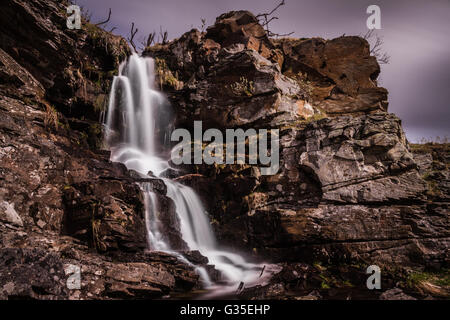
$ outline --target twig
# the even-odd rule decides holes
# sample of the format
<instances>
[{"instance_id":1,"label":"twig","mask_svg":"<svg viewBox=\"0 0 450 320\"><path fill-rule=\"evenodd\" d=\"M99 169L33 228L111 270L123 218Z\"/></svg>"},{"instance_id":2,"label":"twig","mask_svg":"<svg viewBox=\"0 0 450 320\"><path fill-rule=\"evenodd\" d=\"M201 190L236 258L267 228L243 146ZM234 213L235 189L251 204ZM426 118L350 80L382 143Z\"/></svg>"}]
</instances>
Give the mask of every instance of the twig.
<instances>
[{"instance_id":1,"label":"twig","mask_svg":"<svg viewBox=\"0 0 450 320\"><path fill-rule=\"evenodd\" d=\"M203 33L205 29L206 23L206 19L202 18L201 21L202 25L201 23L201 32Z\"/></svg>"},{"instance_id":2,"label":"twig","mask_svg":"<svg viewBox=\"0 0 450 320\"><path fill-rule=\"evenodd\" d=\"M273 10L268 13L266 13L260 14L256 16L257 18L264 15L268 16L272 14L277 10L278 10L278 8L285 5L285 0L282 0Z\"/></svg>"},{"instance_id":3,"label":"twig","mask_svg":"<svg viewBox=\"0 0 450 320\"><path fill-rule=\"evenodd\" d=\"M153 33L149 33L149 34L146 41L141 41L141 44L144 49L151 46L152 45L154 41L156 36L156 32L151 32Z\"/></svg>"},{"instance_id":4,"label":"twig","mask_svg":"<svg viewBox=\"0 0 450 320\"><path fill-rule=\"evenodd\" d=\"M374 33L374 29L371 29L362 36L363 39L367 40L370 45L371 40L375 40L375 42L371 45L370 54L374 56L377 60L379 64L388 64L390 61L390 57L386 52L382 52L383 50L383 46L384 42L382 38L376 34Z\"/></svg>"},{"instance_id":5,"label":"twig","mask_svg":"<svg viewBox=\"0 0 450 320\"><path fill-rule=\"evenodd\" d=\"M275 16L273 17L269 17L277 11L280 7L286 5L285 0L282 0L276 7L269 12L267 13L263 13L256 15L256 17L263 28L265 27L265 30L268 37L283 37L288 36L293 34L295 32L292 32L284 34L280 34L272 32L269 28L269 23L275 20L278 20L279 18Z\"/></svg>"},{"instance_id":6,"label":"twig","mask_svg":"<svg viewBox=\"0 0 450 320\"><path fill-rule=\"evenodd\" d=\"M161 25L160 27L160 30L161 44L166 44L168 36L168 34L167 30L163 32L162 29Z\"/></svg>"},{"instance_id":7,"label":"twig","mask_svg":"<svg viewBox=\"0 0 450 320\"><path fill-rule=\"evenodd\" d=\"M109 12L108 17L106 20L95 24L97 26L108 23L111 17L111 8L109 8Z\"/></svg>"},{"instance_id":8,"label":"twig","mask_svg":"<svg viewBox=\"0 0 450 320\"><path fill-rule=\"evenodd\" d=\"M130 34L130 38L129 36L128 40L132 46L134 50L136 53L138 52L135 45L133 41L135 36L138 31L138 28L134 29L135 25L134 22L132 22Z\"/></svg>"},{"instance_id":9,"label":"twig","mask_svg":"<svg viewBox=\"0 0 450 320\"><path fill-rule=\"evenodd\" d=\"M155 32L151 33L150 33L147 39L147 44L146 42L147 47L151 46L154 41L156 34Z\"/></svg>"}]
</instances>

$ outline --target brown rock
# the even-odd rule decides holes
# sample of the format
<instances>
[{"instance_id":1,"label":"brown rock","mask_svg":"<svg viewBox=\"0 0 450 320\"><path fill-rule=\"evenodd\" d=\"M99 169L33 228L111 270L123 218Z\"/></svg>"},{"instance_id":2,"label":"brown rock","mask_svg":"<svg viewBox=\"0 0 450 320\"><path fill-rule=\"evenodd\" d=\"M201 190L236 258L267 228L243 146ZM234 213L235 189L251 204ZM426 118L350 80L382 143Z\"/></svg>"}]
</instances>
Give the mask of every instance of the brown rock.
<instances>
[{"instance_id":1,"label":"brown rock","mask_svg":"<svg viewBox=\"0 0 450 320\"><path fill-rule=\"evenodd\" d=\"M268 38L266 32L257 19L253 14L247 11L232 11L219 16L216 20L215 24L207 28L206 38L211 39L218 43L224 48L237 44L243 44L245 48L253 50L261 54L265 58L277 62L281 59L279 54L273 52L274 46Z\"/></svg>"},{"instance_id":2,"label":"brown rock","mask_svg":"<svg viewBox=\"0 0 450 320\"><path fill-rule=\"evenodd\" d=\"M326 40L319 38L315 38L303 40L278 40L278 46L284 51L285 59L283 67L283 73L296 79L300 75L300 82L308 81L312 83L311 92L312 102L329 114L336 114L362 112L366 112L374 110L387 110L387 89L377 87L376 79L381 71L375 57L370 56L369 45L367 41L359 37L344 36L330 40Z\"/></svg>"}]
</instances>

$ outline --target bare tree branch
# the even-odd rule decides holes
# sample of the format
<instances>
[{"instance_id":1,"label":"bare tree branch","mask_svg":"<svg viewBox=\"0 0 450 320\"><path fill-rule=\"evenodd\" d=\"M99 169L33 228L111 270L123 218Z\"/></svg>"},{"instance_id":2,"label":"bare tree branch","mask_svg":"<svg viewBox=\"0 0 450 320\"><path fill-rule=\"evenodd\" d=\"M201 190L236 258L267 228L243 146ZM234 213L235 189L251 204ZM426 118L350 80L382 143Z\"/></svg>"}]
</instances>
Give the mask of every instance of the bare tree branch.
<instances>
[{"instance_id":1,"label":"bare tree branch","mask_svg":"<svg viewBox=\"0 0 450 320\"><path fill-rule=\"evenodd\" d=\"M200 29L201 27L201 32L203 33L205 29L206 25L206 19L202 18L201 20L201 24L202 22Z\"/></svg>"},{"instance_id":2,"label":"bare tree branch","mask_svg":"<svg viewBox=\"0 0 450 320\"><path fill-rule=\"evenodd\" d=\"M134 38L137 32L138 32L138 28L134 29L135 25L134 22L132 22L130 34L130 38L129 36L128 40L136 53L138 52L134 43Z\"/></svg>"},{"instance_id":3,"label":"bare tree branch","mask_svg":"<svg viewBox=\"0 0 450 320\"><path fill-rule=\"evenodd\" d=\"M151 46L155 39L156 33L157 32L154 32L150 33L147 39L146 47L147 45L147 47Z\"/></svg>"},{"instance_id":4,"label":"bare tree branch","mask_svg":"<svg viewBox=\"0 0 450 320\"><path fill-rule=\"evenodd\" d=\"M144 50L147 47L149 47L154 43L156 35L156 32L152 32L151 34L150 32L146 40L145 41L145 37L143 42L142 40L141 43L141 44Z\"/></svg>"},{"instance_id":5,"label":"bare tree branch","mask_svg":"<svg viewBox=\"0 0 450 320\"><path fill-rule=\"evenodd\" d=\"M262 26L264 26L268 25L271 21L280 19L277 17L273 17L268 20L264 22L263 22Z\"/></svg>"},{"instance_id":6,"label":"bare tree branch","mask_svg":"<svg viewBox=\"0 0 450 320\"><path fill-rule=\"evenodd\" d=\"M162 30L162 26L160 26L160 30L161 44L166 44L167 42L168 34L167 30L163 32Z\"/></svg>"},{"instance_id":7,"label":"bare tree branch","mask_svg":"<svg viewBox=\"0 0 450 320\"><path fill-rule=\"evenodd\" d=\"M278 20L279 18L275 16L271 17L271 15L275 13L280 7L286 5L285 0L282 0L276 7L269 12L267 13L263 13L256 15L256 17L263 28L265 28L266 33L268 37L282 37L291 35L295 32L292 32L284 34L280 34L272 32L269 28L269 23L275 20Z\"/></svg>"},{"instance_id":8,"label":"bare tree branch","mask_svg":"<svg viewBox=\"0 0 450 320\"><path fill-rule=\"evenodd\" d=\"M384 42L382 38L374 32L374 29L372 29L368 31L361 37L364 39L368 41L371 47L370 50L370 54L376 58L379 64L388 64L390 61L390 56L385 52L383 52L383 46Z\"/></svg>"},{"instance_id":9,"label":"bare tree branch","mask_svg":"<svg viewBox=\"0 0 450 320\"><path fill-rule=\"evenodd\" d=\"M111 8L109 8L109 12L108 17L106 20L95 24L97 26L102 25L108 23L111 17Z\"/></svg>"},{"instance_id":10,"label":"bare tree branch","mask_svg":"<svg viewBox=\"0 0 450 320\"><path fill-rule=\"evenodd\" d=\"M269 16L273 14L277 9L278 11L278 8L285 5L285 0L282 0L273 10L268 13L266 13L260 14L256 16L257 18L261 16Z\"/></svg>"}]
</instances>

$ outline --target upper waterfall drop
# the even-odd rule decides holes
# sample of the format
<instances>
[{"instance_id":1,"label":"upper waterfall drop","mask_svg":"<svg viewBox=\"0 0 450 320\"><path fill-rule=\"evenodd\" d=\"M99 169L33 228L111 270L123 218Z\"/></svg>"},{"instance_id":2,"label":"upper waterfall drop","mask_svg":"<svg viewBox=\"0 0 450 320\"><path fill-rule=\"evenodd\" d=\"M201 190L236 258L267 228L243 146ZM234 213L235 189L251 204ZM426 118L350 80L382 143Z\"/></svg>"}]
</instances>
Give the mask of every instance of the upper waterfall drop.
<instances>
[{"instance_id":1,"label":"upper waterfall drop","mask_svg":"<svg viewBox=\"0 0 450 320\"><path fill-rule=\"evenodd\" d=\"M153 59L140 57L134 53L128 61L121 64L119 68L119 75L113 78L106 121L106 141L111 150L111 160L124 163L129 169L133 169L145 175L150 171L158 176L163 171L168 168L167 162L156 156L155 121L155 115L164 104L165 97L154 88L154 64Z\"/></svg>"},{"instance_id":2,"label":"upper waterfall drop","mask_svg":"<svg viewBox=\"0 0 450 320\"><path fill-rule=\"evenodd\" d=\"M120 162L143 175L152 174L159 177L164 170L170 168L168 160L164 158L158 150L171 148L160 144L156 132L165 128L166 124L156 120L166 111L164 107L168 105L166 97L154 87L155 82L154 61L150 58L146 58L134 54L119 66L119 75L114 77L111 90L106 120L105 140L111 151L111 161ZM242 257L236 254L219 249L207 214L199 198L193 189L166 178L161 178L167 186L167 196L174 201L178 218L180 222L180 233L190 250L197 250L209 259L209 263L214 265L231 284L254 282L258 280L261 266L246 262ZM150 249L170 252L185 260L179 253L174 252L160 230L160 222L156 213L156 198L148 188L141 186L145 201L147 234ZM197 269L206 283L210 282L205 270Z\"/></svg>"}]
</instances>

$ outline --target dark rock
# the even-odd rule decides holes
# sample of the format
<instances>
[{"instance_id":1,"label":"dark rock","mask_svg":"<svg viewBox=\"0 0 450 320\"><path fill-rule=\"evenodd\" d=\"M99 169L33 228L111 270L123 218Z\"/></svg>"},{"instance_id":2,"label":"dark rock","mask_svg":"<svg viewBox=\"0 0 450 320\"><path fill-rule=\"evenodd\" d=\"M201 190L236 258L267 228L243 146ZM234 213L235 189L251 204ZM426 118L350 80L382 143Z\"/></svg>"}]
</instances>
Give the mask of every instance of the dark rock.
<instances>
[{"instance_id":1,"label":"dark rock","mask_svg":"<svg viewBox=\"0 0 450 320\"><path fill-rule=\"evenodd\" d=\"M0 249L0 297L4 299L113 299L121 298L126 299L158 298L175 292L191 290L198 282L198 276L191 267L180 262L174 257L164 253L154 252L130 252L118 251L106 256L95 253L86 246L77 242L73 238L60 236L56 233L50 232L44 234L29 231L26 235L19 236L16 231L7 228L0 223L1 238L0 243L8 247ZM68 288L67 283L72 273L68 271L71 265L80 269L80 289ZM18 244L27 246L19 249Z\"/></svg>"},{"instance_id":2,"label":"dark rock","mask_svg":"<svg viewBox=\"0 0 450 320\"><path fill-rule=\"evenodd\" d=\"M417 300L417 299L406 294L400 289L399 288L395 288L387 291L386 291L380 295L380 300Z\"/></svg>"},{"instance_id":3,"label":"dark rock","mask_svg":"<svg viewBox=\"0 0 450 320\"><path fill-rule=\"evenodd\" d=\"M4 299L6 298L11 299L67 299L69 295L65 283L66 278L63 264L59 257L53 253L48 253L42 250L38 249L0 248L0 297Z\"/></svg>"},{"instance_id":4,"label":"dark rock","mask_svg":"<svg viewBox=\"0 0 450 320\"><path fill-rule=\"evenodd\" d=\"M203 256L198 250L193 250L195 251L187 251L183 252L183 256L191 262L198 265L204 265L208 264L209 261L207 257Z\"/></svg>"}]
</instances>

